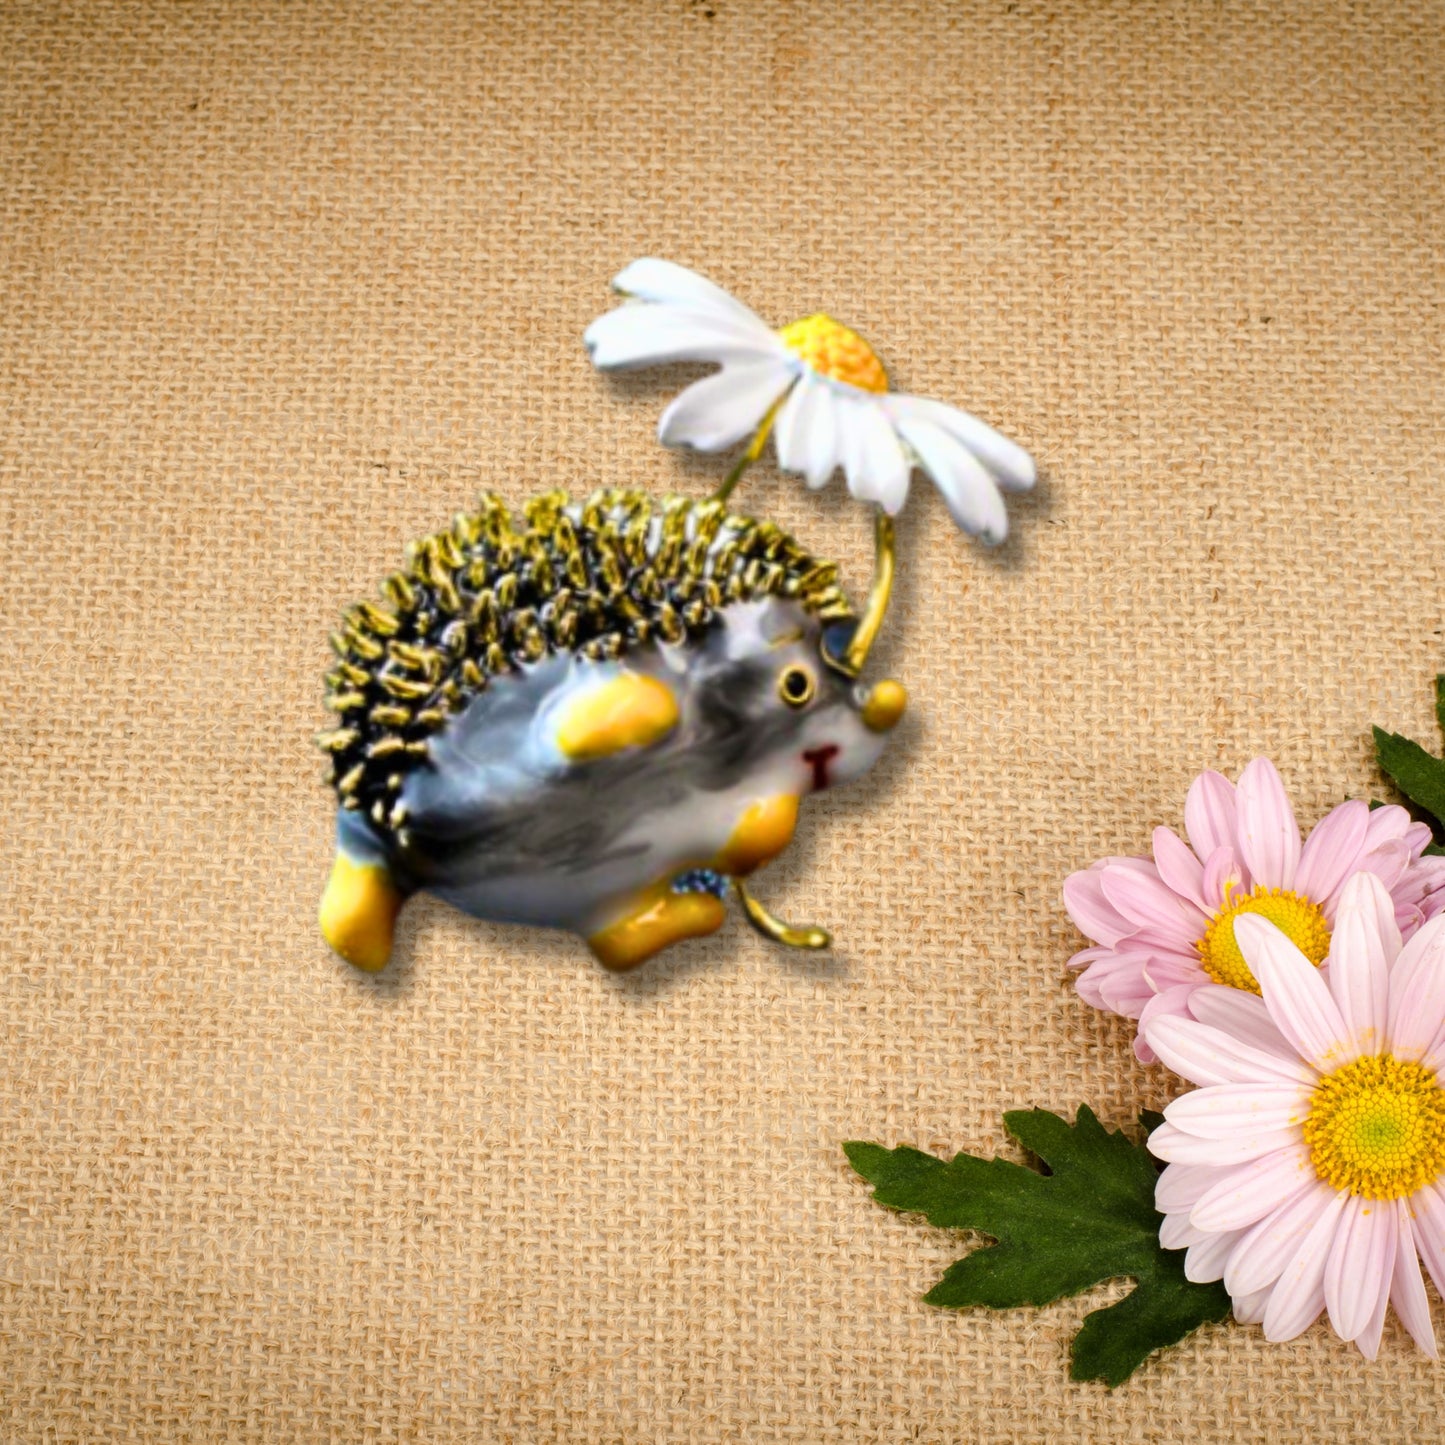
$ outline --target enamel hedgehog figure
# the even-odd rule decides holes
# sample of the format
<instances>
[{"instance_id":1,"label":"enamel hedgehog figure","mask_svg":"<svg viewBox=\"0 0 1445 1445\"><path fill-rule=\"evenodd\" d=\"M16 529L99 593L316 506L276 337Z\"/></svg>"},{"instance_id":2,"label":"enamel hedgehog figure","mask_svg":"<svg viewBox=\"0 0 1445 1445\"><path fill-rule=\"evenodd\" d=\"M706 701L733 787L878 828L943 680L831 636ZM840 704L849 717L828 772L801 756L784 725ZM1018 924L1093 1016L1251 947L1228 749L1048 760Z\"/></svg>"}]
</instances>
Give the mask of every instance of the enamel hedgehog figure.
<instances>
[{"instance_id":1,"label":"enamel hedgehog figure","mask_svg":"<svg viewBox=\"0 0 1445 1445\"><path fill-rule=\"evenodd\" d=\"M826 931L782 924L751 894L747 880L791 842L803 797L869 770L906 708L901 684L861 678L890 601L894 569L894 522L916 468L934 481L957 525L991 545L1008 532L1003 493L1034 486L1029 454L979 419L950 405L894 391L880 359L859 334L820 311L775 330L721 287L674 263L644 258L613 280L626 302L595 321L584 338L594 366L608 372L686 361L718 366L670 402L658 425L663 444L716 453L747 443L715 496L704 501L606 489L578 502L557 491L531 500L518 519L493 495L442 532L413 545L406 566L383 583L384 602L357 604L332 640L339 659L327 682L337 726L322 736L338 798L336 860L319 910L323 935L338 954L366 971L388 963L398 911L411 893L427 889L478 918L574 930L607 968L628 970L674 942L717 930L731 897L765 936L797 948L827 947ZM875 508L875 581L860 616L838 589L835 564L812 556L777 525L731 510L727 498L772 438L779 467L820 488L841 468L851 494Z\"/></svg>"},{"instance_id":2,"label":"enamel hedgehog figure","mask_svg":"<svg viewBox=\"0 0 1445 1445\"><path fill-rule=\"evenodd\" d=\"M830 941L821 929L791 929L770 916L742 881L789 845L805 795L863 774L877 759L906 702L902 686L885 680L867 689L857 680L886 611L892 579L892 526L879 514L877 581L864 616L856 618L836 585L834 564L816 560L776 526L731 514L721 501L651 500L639 492L601 491L579 504L556 492L530 501L519 524L495 497L412 548L408 567L384 582L386 605L358 604L332 641L339 660L328 681L339 727L323 736L339 800L336 859L319 914L323 935L339 955L366 971L386 965L401 903L422 888L483 919L572 929L609 969L629 969L675 941L715 931L733 893L754 925L779 942L816 949Z\"/></svg>"}]
</instances>

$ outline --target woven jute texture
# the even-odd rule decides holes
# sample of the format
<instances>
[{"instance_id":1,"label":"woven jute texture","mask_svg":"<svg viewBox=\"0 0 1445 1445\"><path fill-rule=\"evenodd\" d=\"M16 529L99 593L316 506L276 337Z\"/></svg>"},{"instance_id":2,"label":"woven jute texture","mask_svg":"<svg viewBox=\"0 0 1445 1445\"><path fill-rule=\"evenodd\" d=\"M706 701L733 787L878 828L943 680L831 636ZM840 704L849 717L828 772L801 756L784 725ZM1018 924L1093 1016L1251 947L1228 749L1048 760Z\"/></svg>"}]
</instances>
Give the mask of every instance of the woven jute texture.
<instances>
[{"instance_id":1,"label":"woven jute texture","mask_svg":"<svg viewBox=\"0 0 1445 1445\"><path fill-rule=\"evenodd\" d=\"M1343 797L1379 795L1368 725L1431 735L1430 680L1441 665L1445 139L1441 4L1117 4L1064 0L422 6L7 4L0 6L0 618L7 700L1 712L0 1429L7 1440L1412 1440L1438 1437L1445 1379L1392 1321L1374 1366L1320 1325L1287 1346L1235 1325L1208 1328L1115 1391L1067 1382L1067 1339L1123 1281L1037 1312L951 1314L919 1297L969 1242L877 1207L841 1155L845 1138L1008 1154L1003 1109L1088 1103L1119 1126L1181 1085L1132 1061L1130 1026L1090 1011L1072 991L1061 879L1106 853L1144 851L1199 769L1273 756L1306 824ZM900 525L901 585L878 662L910 687L911 717L867 780L811 801L797 845L757 880L778 914L836 930L831 955L789 955L736 922L625 977L606 976L571 937L475 923L425 898L408 908L392 968L371 981L329 954L314 918L332 852L332 801L313 742L336 617L478 492L621 484L706 495L727 463L668 454L654 440L660 407L697 368L611 381L592 372L580 338L625 262L651 253L703 269L776 324L827 309L870 338L901 388L970 407L1033 450L1045 477L994 554L967 541L921 477ZM815 497L767 461L738 494L867 585L869 524L839 485Z\"/></svg>"}]
</instances>

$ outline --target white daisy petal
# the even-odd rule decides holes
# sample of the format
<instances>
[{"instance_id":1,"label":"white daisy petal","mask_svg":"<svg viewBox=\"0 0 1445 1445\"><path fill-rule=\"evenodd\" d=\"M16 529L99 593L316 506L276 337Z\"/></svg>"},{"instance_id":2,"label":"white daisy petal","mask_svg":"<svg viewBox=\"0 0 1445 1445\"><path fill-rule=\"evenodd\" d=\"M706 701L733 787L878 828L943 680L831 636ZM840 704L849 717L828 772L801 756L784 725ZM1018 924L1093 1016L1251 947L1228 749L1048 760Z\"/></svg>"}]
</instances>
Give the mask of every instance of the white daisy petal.
<instances>
[{"instance_id":1,"label":"white daisy petal","mask_svg":"<svg viewBox=\"0 0 1445 1445\"><path fill-rule=\"evenodd\" d=\"M1281 930L1258 914L1242 914L1234 921L1235 939L1261 988L1265 1004L1275 1024L1306 1060L1325 1070L1335 1068L1358 1055L1350 1046L1348 1030L1319 971Z\"/></svg>"},{"instance_id":2,"label":"white daisy petal","mask_svg":"<svg viewBox=\"0 0 1445 1445\"><path fill-rule=\"evenodd\" d=\"M856 498L877 502L888 515L897 515L907 497L911 467L897 436L875 399L840 398L838 409L841 419L840 424L848 438L845 460L849 489Z\"/></svg>"},{"instance_id":3,"label":"white daisy petal","mask_svg":"<svg viewBox=\"0 0 1445 1445\"><path fill-rule=\"evenodd\" d=\"M955 522L964 530L990 545L1001 543L1007 535L1007 516L1002 497L992 476L964 445L931 422L915 419L905 419L898 422L899 433L917 456L919 465L937 485Z\"/></svg>"},{"instance_id":4,"label":"white daisy petal","mask_svg":"<svg viewBox=\"0 0 1445 1445\"><path fill-rule=\"evenodd\" d=\"M693 271L674 263L654 258L641 258L628 266L612 280L614 289L643 301L670 305L718 316L747 325L771 338L773 332L753 311L722 288Z\"/></svg>"},{"instance_id":5,"label":"white daisy petal","mask_svg":"<svg viewBox=\"0 0 1445 1445\"><path fill-rule=\"evenodd\" d=\"M1256 1080L1249 1083L1216 1085L1197 1089L1182 1096L1168 1105L1164 1112L1167 1122L1197 1138L1232 1143L1301 1126L1308 1111L1309 1090L1299 1084L1272 1084Z\"/></svg>"},{"instance_id":6,"label":"white daisy petal","mask_svg":"<svg viewBox=\"0 0 1445 1445\"><path fill-rule=\"evenodd\" d=\"M1392 1278L1397 1237L1397 1215L1391 1203L1351 1196L1347 1197L1334 1232L1323 1276L1323 1287L1331 1324L1341 1339L1354 1340L1370 1322Z\"/></svg>"},{"instance_id":7,"label":"white daisy petal","mask_svg":"<svg viewBox=\"0 0 1445 1445\"><path fill-rule=\"evenodd\" d=\"M1316 1177L1311 1167L1308 1147L1302 1142L1256 1159L1231 1172L1201 1196L1189 1213L1190 1222L1198 1228L1211 1232L1243 1230L1255 1224L1311 1185Z\"/></svg>"},{"instance_id":8,"label":"white daisy petal","mask_svg":"<svg viewBox=\"0 0 1445 1445\"><path fill-rule=\"evenodd\" d=\"M794 378L790 366L779 358L733 365L691 384L668 405L659 421L659 439L667 446L685 446L708 453L725 449L753 433L765 415Z\"/></svg>"},{"instance_id":9,"label":"white daisy petal","mask_svg":"<svg viewBox=\"0 0 1445 1445\"><path fill-rule=\"evenodd\" d=\"M1271 1342L1282 1342L1296 1337L1313 1323L1325 1306L1323 1276L1338 1219L1347 1196L1332 1193L1331 1197L1280 1276L1272 1294L1263 1322L1265 1337Z\"/></svg>"},{"instance_id":10,"label":"white daisy petal","mask_svg":"<svg viewBox=\"0 0 1445 1445\"><path fill-rule=\"evenodd\" d=\"M1224 1276L1226 1287L1232 1296L1248 1295L1274 1284L1326 1209L1337 1196L1335 1191L1317 1180L1278 1206L1274 1211L1244 1233L1231 1257Z\"/></svg>"},{"instance_id":11,"label":"white daisy petal","mask_svg":"<svg viewBox=\"0 0 1445 1445\"><path fill-rule=\"evenodd\" d=\"M1375 875L1360 871L1351 876L1341 895L1328 954L1328 985L1359 1053L1377 1054L1386 1035L1389 969L1400 949L1400 934L1395 921L1393 900Z\"/></svg>"},{"instance_id":12,"label":"white daisy petal","mask_svg":"<svg viewBox=\"0 0 1445 1445\"><path fill-rule=\"evenodd\" d=\"M822 385L811 371L805 369L780 409L774 424L773 434L778 464L781 470L794 473L804 473L807 468L811 413L816 403L816 396Z\"/></svg>"},{"instance_id":13,"label":"white daisy petal","mask_svg":"<svg viewBox=\"0 0 1445 1445\"><path fill-rule=\"evenodd\" d=\"M1405 1327L1419 1348L1431 1358L1438 1358L1438 1350L1415 1242L1414 1226L1408 1201L1402 1199L1395 1201L1399 1240L1390 1291L1390 1301Z\"/></svg>"},{"instance_id":14,"label":"white daisy petal","mask_svg":"<svg viewBox=\"0 0 1445 1445\"><path fill-rule=\"evenodd\" d=\"M1035 463L1029 453L977 417L952 406L932 400L905 394L890 394L885 400L885 408L895 421L906 419L926 422L943 430L969 450L988 468L1001 488L1011 491L1027 491L1035 485L1037 473Z\"/></svg>"},{"instance_id":15,"label":"white daisy petal","mask_svg":"<svg viewBox=\"0 0 1445 1445\"><path fill-rule=\"evenodd\" d=\"M836 419L836 401L834 389L826 384L819 384L807 415L807 461L805 471L806 484L811 489L819 489L827 483L840 460L840 439Z\"/></svg>"},{"instance_id":16,"label":"white daisy petal","mask_svg":"<svg viewBox=\"0 0 1445 1445\"><path fill-rule=\"evenodd\" d=\"M720 316L660 305L630 304L617 307L591 323L583 338L595 366L603 370L627 370L680 361L727 363L753 361L780 356L781 350L771 333L761 337L745 325Z\"/></svg>"}]
</instances>

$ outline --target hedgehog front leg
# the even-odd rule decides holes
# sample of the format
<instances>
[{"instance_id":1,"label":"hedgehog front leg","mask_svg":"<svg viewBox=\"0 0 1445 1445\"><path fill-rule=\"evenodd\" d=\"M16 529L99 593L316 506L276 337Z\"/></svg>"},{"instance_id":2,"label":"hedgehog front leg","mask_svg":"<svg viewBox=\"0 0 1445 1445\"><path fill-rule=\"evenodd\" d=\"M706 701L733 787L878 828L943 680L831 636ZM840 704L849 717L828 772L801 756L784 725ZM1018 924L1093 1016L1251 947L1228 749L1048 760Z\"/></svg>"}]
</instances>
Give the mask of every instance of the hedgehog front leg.
<instances>
[{"instance_id":1,"label":"hedgehog front leg","mask_svg":"<svg viewBox=\"0 0 1445 1445\"><path fill-rule=\"evenodd\" d=\"M353 858L343 844L338 844L334 865L320 904L319 924L326 941L337 954L362 971L375 972L385 967L391 955L396 919L405 898L385 864L374 860Z\"/></svg>"},{"instance_id":2,"label":"hedgehog front leg","mask_svg":"<svg viewBox=\"0 0 1445 1445\"><path fill-rule=\"evenodd\" d=\"M596 959L611 971L625 971L634 968L675 942L716 932L727 916L723 902L711 892L675 892L671 879L663 879L638 894L620 917L588 935L587 942Z\"/></svg>"}]
</instances>

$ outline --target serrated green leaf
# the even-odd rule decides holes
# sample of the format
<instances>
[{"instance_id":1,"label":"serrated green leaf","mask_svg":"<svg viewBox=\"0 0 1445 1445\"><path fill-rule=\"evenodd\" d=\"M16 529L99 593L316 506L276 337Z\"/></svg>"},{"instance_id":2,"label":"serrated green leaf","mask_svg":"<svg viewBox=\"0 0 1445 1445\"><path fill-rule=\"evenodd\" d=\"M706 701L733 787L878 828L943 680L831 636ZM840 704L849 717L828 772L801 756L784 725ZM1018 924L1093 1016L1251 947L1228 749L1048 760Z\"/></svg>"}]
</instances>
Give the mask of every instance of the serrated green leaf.
<instances>
[{"instance_id":1,"label":"serrated green leaf","mask_svg":"<svg viewBox=\"0 0 1445 1445\"><path fill-rule=\"evenodd\" d=\"M1140 1125L1144 1129L1146 1136L1150 1135L1165 1122L1165 1115L1158 1111L1148 1109L1140 1110L1138 1117Z\"/></svg>"},{"instance_id":2,"label":"serrated green leaf","mask_svg":"<svg viewBox=\"0 0 1445 1445\"><path fill-rule=\"evenodd\" d=\"M1438 674L1435 680L1436 704L1436 715L1437 723L1443 735L1445 735L1445 674Z\"/></svg>"},{"instance_id":3,"label":"serrated green leaf","mask_svg":"<svg viewBox=\"0 0 1445 1445\"><path fill-rule=\"evenodd\" d=\"M1117 1276L1133 1277L1138 1286L1123 1302L1090 1314L1074 1343L1072 1372L1075 1379L1103 1379L1111 1388L1125 1380L1151 1352L1177 1342L1198 1325L1224 1317L1230 1302L1221 1285L1197 1286L1183 1276L1182 1251L1165 1251L1158 1242L1160 1216L1152 1203L1158 1168L1144 1145L1131 1142L1121 1131L1107 1131L1087 1106L1080 1106L1074 1124L1046 1110L1012 1111L1003 1116L1008 1131L1045 1164L1048 1174L998 1158L984 1159L961 1153L948 1162L909 1147L889 1150L875 1144L849 1143L843 1147L856 1171L874 1185L874 1198L889 1207L922 1213L935 1226L980 1230L996 1241L954 1263L924 1299L947 1308L1041 1306Z\"/></svg>"},{"instance_id":4,"label":"serrated green leaf","mask_svg":"<svg viewBox=\"0 0 1445 1445\"><path fill-rule=\"evenodd\" d=\"M1404 795L1440 823L1445 823L1445 760L1433 756L1418 744L1407 738L1375 727L1373 733L1378 764L1394 781Z\"/></svg>"}]
</instances>

